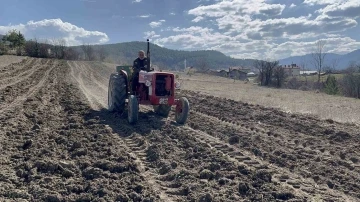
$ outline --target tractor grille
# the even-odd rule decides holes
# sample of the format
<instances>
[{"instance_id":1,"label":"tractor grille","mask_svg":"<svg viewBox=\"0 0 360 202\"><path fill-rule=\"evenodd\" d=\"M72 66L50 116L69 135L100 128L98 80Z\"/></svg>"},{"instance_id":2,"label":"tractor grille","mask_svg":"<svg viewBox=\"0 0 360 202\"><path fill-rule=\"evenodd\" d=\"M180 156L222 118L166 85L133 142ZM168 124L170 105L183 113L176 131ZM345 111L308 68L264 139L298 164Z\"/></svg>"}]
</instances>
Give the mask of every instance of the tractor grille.
<instances>
[{"instance_id":1,"label":"tractor grille","mask_svg":"<svg viewBox=\"0 0 360 202\"><path fill-rule=\"evenodd\" d=\"M156 78L155 95L158 96L167 96L171 95L171 91L167 91L166 88L166 79L165 81L166 76L162 75L157 75Z\"/></svg>"}]
</instances>

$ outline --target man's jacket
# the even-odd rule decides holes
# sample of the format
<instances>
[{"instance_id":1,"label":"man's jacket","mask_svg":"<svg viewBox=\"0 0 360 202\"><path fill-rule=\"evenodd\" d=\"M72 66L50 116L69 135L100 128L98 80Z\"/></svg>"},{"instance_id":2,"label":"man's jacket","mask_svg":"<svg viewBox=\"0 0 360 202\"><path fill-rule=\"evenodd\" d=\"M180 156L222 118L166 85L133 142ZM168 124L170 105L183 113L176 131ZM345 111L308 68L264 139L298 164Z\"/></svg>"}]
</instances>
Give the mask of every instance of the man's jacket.
<instances>
[{"instance_id":1,"label":"man's jacket","mask_svg":"<svg viewBox=\"0 0 360 202\"><path fill-rule=\"evenodd\" d=\"M133 65L133 72L136 73L140 72L140 70L146 70L147 60L147 58L144 58L142 61L140 58L136 58L138 59L134 60Z\"/></svg>"}]
</instances>

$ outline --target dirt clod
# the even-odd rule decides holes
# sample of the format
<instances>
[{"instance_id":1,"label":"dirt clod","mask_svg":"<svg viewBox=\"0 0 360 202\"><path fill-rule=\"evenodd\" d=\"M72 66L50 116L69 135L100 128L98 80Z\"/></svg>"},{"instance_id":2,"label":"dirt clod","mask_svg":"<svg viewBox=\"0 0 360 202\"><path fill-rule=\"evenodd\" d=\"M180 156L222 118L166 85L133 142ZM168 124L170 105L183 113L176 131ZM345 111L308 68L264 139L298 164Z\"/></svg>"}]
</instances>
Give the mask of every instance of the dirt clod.
<instances>
[{"instance_id":1,"label":"dirt clod","mask_svg":"<svg viewBox=\"0 0 360 202\"><path fill-rule=\"evenodd\" d=\"M35 124L32 128L32 130L37 131L35 130L40 130L41 128L41 126L37 124Z\"/></svg>"},{"instance_id":2,"label":"dirt clod","mask_svg":"<svg viewBox=\"0 0 360 202\"><path fill-rule=\"evenodd\" d=\"M207 193L204 195L200 196L198 202L212 202L213 200L213 198L211 194Z\"/></svg>"},{"instance_id":3,"label":"dirt clod","mask_svg":"<svg viewBox=\"0 0 360 202\"><path fill-rule=\"evenodd\" d=\"M235 135L233 136L231 136L228 141L230 145L231 144L237 144L241 141L240 140L239 136Z\"/></svg>"},{"instance_id":4,"label":"dirt clod","mask_svg":"<svg viewBox=\"0 0 360 202\"><path fill-rule=\"evenodd\" d=\"M238 186L238 190L241 195L246 195L250 189L249 185L246 183L240 182Z\"/></svg>"},{"instance_id":5,"label":"dirt clod","mask_svg":"<svg viewBox=\"0 0 360 202\"><path fill-rule=\"evenodd\" d=\"M89 167L85 169L82 173L85 178L89 180L97 178L100 178L102 175L102 170L98 168Z\"/></svg>"},{"instance_id":6,"label":"dirt clod","mask_svg":"<svg viewBox=\"0 0 360 202\"><path fill-rule=\"evenodd\" d=\"M283 200L287 200L291 199L295 197L293 193L287 192L281 192L277 193L273 193L273 196L277 199Z\"/></svg>"},{"instance_id":7,"label":"dirt clod","mask_svg":"<svg viewBox=\"0 0 360 202\"><path fill-rule=\"evenodd\" d=\"M218 182L220 185L224 185L228 183L229 181L229 179L227 178L220 178L218 181Z\"/></svg>"},{"instance_id":8,"label":"dirt clod","mask_svg":"<svg viewBox=\"0 0 360 202\"><path fill-rule=\"evenodd\" d=\"M213 179L214 175L213 172L212 172L209 170L205 169L201 171L200 174L200 179L206 179L210 180Z\"/></svg>"},{"instance_id":9,"label":"dirt clod","mask_svg":"<svg viewBox=\"0 0 360 202\"><path fill-rule=\"evenodd\" d=\"M60 202L61 200L59 196L57 195L48 195L44 197L44 201L49 202Z\"/></svg>"},{"instance_id":10,"label":"dirt clod","mask_svg":"<svg viewBox=\"0 0 360 202\"><path fill-rule=\"evenodd\" d=\"M153 146L148 147L147 151L146 149L147 159L150 161L157 161L160 157L158 152L157 151L157 147L155 145L151 145Z\"/></svg>"},{"instance_id":11,"label":"dirt clod","mask_svg":"<svg viewBox=\"0 0 360 202\"><path fill-rule=\"evenodd\" d=\"M162 175L167 174L172 169L171 165L165 164L164 164L160 167L159 172L159 174Z\"/></svg>"},{"instance_id":12,"label":"dirt clod","mask_svg":"<svg viewBox=\"0 0 360 202\"><path fill-rule=\"evenodd\" d=\"M33 141L30 139L31 140L26 140L23 145L22 147L24 150L29 149L32 145Z\"/></svg>"},{"instance_id":13,"label":"dirt clod","mask_svg":"<svg viewBox=\"0 0 360 202\"><path fill-rule=\"evenodd\" d=\"M344 131L340 131L335 134L329 137L330 140L338 142L342 142L347 140L351 138L351 135L348 133Z\"/></svg>"}]
</instances>

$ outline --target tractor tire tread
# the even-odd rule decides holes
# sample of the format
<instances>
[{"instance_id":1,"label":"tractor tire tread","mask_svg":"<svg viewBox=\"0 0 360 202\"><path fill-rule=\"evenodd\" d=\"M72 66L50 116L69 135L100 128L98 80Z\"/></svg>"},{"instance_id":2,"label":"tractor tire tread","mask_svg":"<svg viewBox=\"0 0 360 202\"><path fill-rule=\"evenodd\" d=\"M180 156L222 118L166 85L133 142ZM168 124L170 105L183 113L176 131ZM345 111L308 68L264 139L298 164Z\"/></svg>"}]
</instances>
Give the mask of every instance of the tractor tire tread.
<instances>
[{"instance_id":1,"label":"tractor tire tread","mask_svg":"<svg viewBox=\"0 0 360 202\"><path fill-rule=\"evenodd\" d=\"M114 107L110 108L110 102L109 104L109 108L111 111L124 112L125 108L125 103L127 91L126 84L126 80L124 76L117 73L113 73L112 75L111 73L109 84L109 92L110 90L113 94L112 100L113 102L113 106Z\"/></svg>"}]
</instances>

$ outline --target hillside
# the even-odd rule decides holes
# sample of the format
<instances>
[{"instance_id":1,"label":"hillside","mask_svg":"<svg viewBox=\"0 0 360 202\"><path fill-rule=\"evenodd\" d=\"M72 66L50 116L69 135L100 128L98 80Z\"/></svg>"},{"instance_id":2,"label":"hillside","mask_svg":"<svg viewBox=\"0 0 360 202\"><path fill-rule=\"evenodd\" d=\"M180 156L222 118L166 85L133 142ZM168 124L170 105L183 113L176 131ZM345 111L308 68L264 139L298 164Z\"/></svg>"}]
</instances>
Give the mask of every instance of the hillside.
<instances>
[{"instance_id":1,"label":"hillside","mask_svg":"<svg viewBox=\"0 0 360 202\"><path fill-rule=\"evenodd\" d=\"M207 50L195 51L191 51L173 50L161 47L154 44L150 44L150 48L151 56L152 63L162 68L171 69L180 69L184 68L184 60L186 59L187 66L202 67L206 66L207 68L214 69L219 69L228 68L232 66L238 66L251 67L254 61L255 60L249 59L235 59L225 55L219 51ZM137 58L138 51L143 49L146 53L147 46L147 42L126 42L122 43L101 45L96 45L95 48L104 48L109 54L109 58L114 62L122 64L132 64L133 60Z\"/></svg>"},{"instance_id":2,"label":"hillside","mask_svg":"<svg viewBox=\"0 0 360 202\"><path fill-rule=\"evenodd\" d=\"M335 60L336 61L337 61L336 69L340 70L343 69L347 68L351 62L354 62L359 63L360 61L360 49L359 49L343 55L331 53L327 53L325 57L325 65L333 66ZM294 63L299 65L300 66L301 64L305 64L305 67L311 70L315 70L315 68L313 64L312 64L314 60L311 54L307 54L307 55L300 56L296 56L285 58L280 60L280 64L289 64Z\"/></svg>"}]
</instances>

